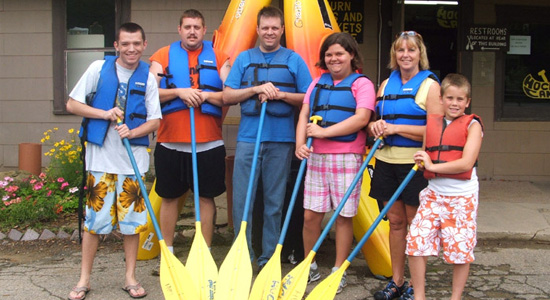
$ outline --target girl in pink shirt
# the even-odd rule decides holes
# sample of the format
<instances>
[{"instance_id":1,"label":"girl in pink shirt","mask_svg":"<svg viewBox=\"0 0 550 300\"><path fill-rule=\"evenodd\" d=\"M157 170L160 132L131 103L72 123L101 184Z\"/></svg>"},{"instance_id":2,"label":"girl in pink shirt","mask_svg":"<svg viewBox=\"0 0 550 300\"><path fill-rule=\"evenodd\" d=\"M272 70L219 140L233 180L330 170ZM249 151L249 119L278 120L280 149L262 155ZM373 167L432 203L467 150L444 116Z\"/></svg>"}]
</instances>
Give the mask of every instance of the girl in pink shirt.
<instances>
[{"instance_id":1,"label":"girl in pink shirt","mask_svg":"<svg viewBox=\"0 0 550 300\"><path fill-rule=\"evenodd\" d=\"M320 49L320 59L317 65L322 69L328 71L313 81L307 91L298 121L296 137L296 156L300 159L308 159L304 196L304 221L303 236L305 253L310 253L321 232L321 223L325 213L337 207L360 168L365 151L366 133L363 129L368 123L375 104L375 93L373 84L366 76L356 73L362 62L356 41L347 33L334 33L327 37ZM356 215L360 192L361 183L359 181L336 220L336 257L333 271L339 268L349 254L353 239L352 217ZM321 279L315 261L310 268L310 282ZM312 114L324 118L317 124L310 123L309 119ZM306 146L306 141L308 137L314 138L311 149ZM346 284L345 275L340 284L339 293Z\"/></svg>"}]
</instances>

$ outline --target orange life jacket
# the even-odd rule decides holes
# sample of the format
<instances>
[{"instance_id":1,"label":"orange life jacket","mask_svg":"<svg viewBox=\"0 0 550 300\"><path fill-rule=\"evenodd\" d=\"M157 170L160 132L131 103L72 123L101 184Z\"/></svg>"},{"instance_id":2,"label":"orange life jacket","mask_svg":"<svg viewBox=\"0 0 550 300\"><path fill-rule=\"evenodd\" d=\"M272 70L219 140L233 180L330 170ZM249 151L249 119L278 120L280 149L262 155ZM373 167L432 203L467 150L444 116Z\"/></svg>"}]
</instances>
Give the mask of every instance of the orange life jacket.
<instances>
[{"instance_id":1,"label":"orange life jacket","mask_svg":"<svg viewBox=\"0 0 550 300\"><path fill-rule=\"evenodd\" d=\"M463 149L467 140L469 123L475 118L483 127L482 122L479 116L472 114L468 115L464 115L454 120L448 125L443 116L435 114L430 114L427 118L425 151L428 153L433 163L442 163L456 160L461 158L463 154ZM447 174L433 173L424 169L424 178L429 179L437 177L443 177L467 180L471 178L473 168L465 172L457 174Z\"/></svg>"}]
</instances>

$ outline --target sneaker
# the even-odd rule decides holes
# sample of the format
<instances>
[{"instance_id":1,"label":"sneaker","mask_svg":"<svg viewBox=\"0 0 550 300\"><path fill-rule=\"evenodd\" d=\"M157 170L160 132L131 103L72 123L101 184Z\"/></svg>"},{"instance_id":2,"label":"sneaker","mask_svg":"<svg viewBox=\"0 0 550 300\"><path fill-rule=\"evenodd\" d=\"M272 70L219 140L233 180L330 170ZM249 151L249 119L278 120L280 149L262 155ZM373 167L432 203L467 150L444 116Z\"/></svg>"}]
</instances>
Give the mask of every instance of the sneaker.
<instances>
[{"instance_id":1,"label":"sneaker","mask_svg":"<svg viewBox=\"0 0 550 300\"><path fill-rule=\"evenodd\" d=\"M377 300L387 300L396 299L400 297L408 287L408 282L405 281L403 285L400 287L397 286L395 282L392 279L382 291L379 291L374 294L374 299Z\"/></svg>"},{"instance_id":2,"label":"sneaker","mask_svg":"<svg viewBox=\"0 0 550 300\"><path fill-rule=\"evenodd\" d=\"M317 267L316 269L310 268L309 276L308 280L308 284L313 283L311 282L318 281L321 277Z\"/></svg>"},{"instance_id":3,"label":"sneaker","mask_svg":"<svg viewBox=\"0 0 550 300\"><path fill-rule=\"evenodd\" d=\"M403 293L399 299L400 300L414 300L414 292L413 287L409 286Z\"/></svg>"},{"instance_id":4,"label":"sneaker","mask_svg":"<svg viewBox=\"0 0 550 300\"><path fill-rule=\"evenodd\" d=\"M288 256L288 260L291 264L296 265L298 261L296 259L294 254L294 250L292 250L292 251Z\"/></svg>"},{"instance_id":5,"label":"sneaker","mask_svg":"<svg viewBox=\"0 0 550 300\"><path fill-rule=\"evenodd\" d=\"M160 276L160 259L158 259L157 262L156 266L152 269L151 274L151 275L156 276Z\"/></svg>"},{"instance_id":6,"label":"sneaker","mask_svg":"<svg viewBox=\"0 0 550 300\"><path fill-rule=\"evenodd\" d=\"M347 285L347 274L344 272L337 290L336 293L337 294L341 293L344 287L345 288Z\"/></svg>"}]
</instances>

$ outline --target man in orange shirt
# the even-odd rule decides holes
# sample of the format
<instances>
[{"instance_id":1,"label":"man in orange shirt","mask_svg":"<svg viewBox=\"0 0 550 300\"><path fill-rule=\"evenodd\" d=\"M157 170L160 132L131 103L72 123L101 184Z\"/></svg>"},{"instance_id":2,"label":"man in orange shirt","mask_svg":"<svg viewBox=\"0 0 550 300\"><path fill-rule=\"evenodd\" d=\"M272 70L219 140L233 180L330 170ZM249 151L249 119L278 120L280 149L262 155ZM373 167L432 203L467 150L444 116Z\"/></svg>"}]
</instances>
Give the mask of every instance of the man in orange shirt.
<instances>
[{"instance_id":1,"label":"man in orange shirt","mask_svg":"<svg viewBox=\"0 0 550 300\"><path fill-rule=\"evenodd\" d=\"M216 209L214 199L225 191L225 148L222 136L222 83L229 71L229 63L225 62L224 66L220 68L221 62L217 62L211 41L204 41L206 29L203 15L198 10L190 9L183 12L178 29L181 40L160 49L150 57L151 65L150 70L156 77L159 84L159 94L163 116L158 132L157 145L155 149L156 192L162 199L160 214L160 227L167 246L173 252L173 240L178 214L178 198L193 186L191 147L190 118L188 107L195 107L195 119L200 205L202 233L210 248L214 227Z\"/></svg>"}]
</instances>

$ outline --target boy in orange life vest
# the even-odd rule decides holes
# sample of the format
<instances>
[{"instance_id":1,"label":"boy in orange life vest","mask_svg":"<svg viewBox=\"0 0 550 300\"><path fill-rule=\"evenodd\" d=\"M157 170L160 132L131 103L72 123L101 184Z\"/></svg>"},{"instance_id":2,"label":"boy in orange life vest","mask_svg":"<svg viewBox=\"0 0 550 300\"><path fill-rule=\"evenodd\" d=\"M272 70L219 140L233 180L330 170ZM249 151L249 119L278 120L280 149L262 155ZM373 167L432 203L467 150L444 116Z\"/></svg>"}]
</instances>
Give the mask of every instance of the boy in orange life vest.
<instances>
[{"instance_id":1,"label":"boy in orange life vest","mask_svg":"<svg viewBox=\"0 0 550 300\"><path fill-rule=\"evenodd\" d=\"M468 277L470 263L474 260L473 250L476 244L476 222L479 185L476 170L476 163L480 150L483 136L481 119L475 115L466 115L465 110L470 104L471 85L464 76L457 74L450 74L442 81L440 100L444 108L445 115L428 115L424 145L425 151L418 151L414 156L416 163L424 168L424 175L429 181L428 187L420 193L420 205L408 233L406 253L409 257L410 272L414 286L414 299L421 300L425 299L425 273L428 256L437 256L442 246L445 261L454 265L451 300L460 300Z\"/></svg>"}]
</instances>

